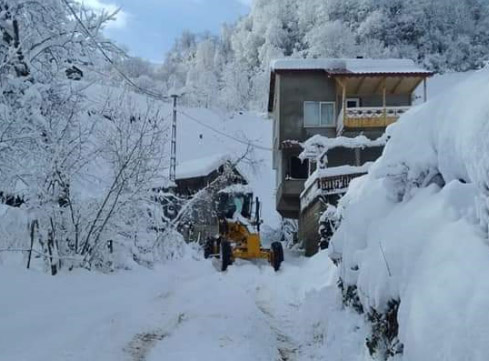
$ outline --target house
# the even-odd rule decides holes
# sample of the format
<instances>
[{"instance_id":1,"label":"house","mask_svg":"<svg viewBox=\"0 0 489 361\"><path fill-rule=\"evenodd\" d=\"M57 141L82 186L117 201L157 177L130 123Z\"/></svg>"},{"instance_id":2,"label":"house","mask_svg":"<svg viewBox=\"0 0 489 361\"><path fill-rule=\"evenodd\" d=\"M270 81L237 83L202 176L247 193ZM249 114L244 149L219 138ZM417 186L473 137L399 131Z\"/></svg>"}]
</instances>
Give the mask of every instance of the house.
<instances>
[{"instance_id":1,"label":"house","mask_svg":"<svg viewBox=\"0 0 489 361\"><path fill-rule=\"evenodd\" d=\"M364 164L379 158L383 148L382 136L387 125L393 123L413 105L413 92L420 84L424 83L424 100L426 100L426 81L433 73L417 66L413 61L404 59L285 59L272 61L271 69L268 110L274 121L273 138L273 165L276 172L276 209L284 218L299 219L299 237L303 242L308 256L317 252L318 237L317 224L322 205L317 200L321 193L311 188L320 187L333 203L347 187L350 179L366 172ZM323 154L327 159L327 167L332 168L349 166L358 168L339 168L318 175L316 156L298 157L303 151L303 143L315 135L331 141L324 145ZM316 172L316 181L305 181ZM361 135L361 139L351 140Z\"/></svg>"}]
</instances>

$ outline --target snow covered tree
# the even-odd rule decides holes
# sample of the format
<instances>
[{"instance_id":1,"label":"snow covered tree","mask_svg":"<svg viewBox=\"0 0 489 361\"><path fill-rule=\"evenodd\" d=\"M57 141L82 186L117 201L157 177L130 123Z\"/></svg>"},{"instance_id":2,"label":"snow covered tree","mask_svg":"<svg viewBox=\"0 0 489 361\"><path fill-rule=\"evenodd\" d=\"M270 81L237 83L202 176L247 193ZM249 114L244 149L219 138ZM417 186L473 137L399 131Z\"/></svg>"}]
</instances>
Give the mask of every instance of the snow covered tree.
<instances>
[{"instance_id":1,"label":"snow covered tree","mask_svg":"<svg viewBox=\"0 0 489 361\"><path fill-rule=\"evenodd\" d=\"M134 229L147 231L149 222L148 209L155 206L150 202L150 191L162 158L165 141L164 122L159 115L159 105L155 102L143 101L144 97L119 89L91 87L84 80L84 75L105 66L98 48L103 47L109 55L113 48L99 33L105 22L112 18L106 14L96 15L73 2L69 3L78 14L79 20L74 18L70 8L55 0L42 2L6 1L0 0L0 86L0 191L4 200L13 199L18 200L13 204L29 215L36 233L33 251L41 255L51 273L56 274L60 267L100 267L108 269L114 265L114 257L106 247L107 241L111 241L111 248L127 254L119 259L123 265L132 258L133 246L137 239ZM28 235L18 242L20 247L27 248ZM143 237L157 237L146 233ZM96 101L86 95L95 95Z\"/></svg>"},{"instance_id":2,"label":"snow covered tree","mask_svg":"<svg viewBox=\"0 0 489 361\"><path fill-rule=\"evenodd\" d=\"M430 69L437 71L461 71L480 68L489 58L489 2L482 0L343 0L254 0L249 14L230 26L226 26L219 38L211 38L206 34L199 35L188 33L183 34L165 60L164 71L166 81L180 87L187 86L190 103L223 106L229 109L249 108L263 110L268 86L268 67L271 59L286 56L306 58L323 57L353 57L360 56L376 58L395 57L409 58ZM202 60L197 60L200 43L215 49L212 72L201 75ZM214 97L216 83L219 97Z\"/></svg>"}]
</instances>

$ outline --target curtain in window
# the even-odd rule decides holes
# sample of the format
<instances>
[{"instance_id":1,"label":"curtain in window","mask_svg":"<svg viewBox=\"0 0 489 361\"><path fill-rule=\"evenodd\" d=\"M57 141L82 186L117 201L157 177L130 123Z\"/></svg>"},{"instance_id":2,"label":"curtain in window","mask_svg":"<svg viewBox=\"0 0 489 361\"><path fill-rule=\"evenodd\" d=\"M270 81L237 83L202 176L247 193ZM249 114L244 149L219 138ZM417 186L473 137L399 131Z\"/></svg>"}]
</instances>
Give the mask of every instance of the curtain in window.
<instances>
[{"instance_id":1,"label":"curtain in window","mask_svg":"<svg viewBox=\"0 0 489 361\"><path fill-rule=\"evenodd\" d=\"M321 103L321 125L333 125L335 124L334 119L334 104L332 103Z\"/></svg>"},{"instance_id":2,"label":"curtain in window","mask_svg":"<svg viewBox=\"0 0 489 361\"><path fill-rule=\"evenodd\" d=\"M320 122L320 110L319 103L317 102L311 102L307 101L309 102L304 102L304 125L307 126L318 126Z\"/></svg>"}]
</instances>

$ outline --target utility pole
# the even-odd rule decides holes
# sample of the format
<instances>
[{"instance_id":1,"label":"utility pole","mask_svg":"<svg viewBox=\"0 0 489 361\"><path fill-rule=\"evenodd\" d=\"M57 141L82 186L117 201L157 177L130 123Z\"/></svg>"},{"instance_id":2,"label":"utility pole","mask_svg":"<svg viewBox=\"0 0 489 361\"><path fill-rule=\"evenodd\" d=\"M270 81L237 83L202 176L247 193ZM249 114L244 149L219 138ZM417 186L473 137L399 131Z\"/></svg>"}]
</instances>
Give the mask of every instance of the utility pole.
<instances>
[{"instance_id":1,"label":"utility pole","mask_svg":"<svg viewBox=\"0 0 489 361\"><path fill-rule=\"evenodd\" d=\"M170 182L174 183L176 179L176 155L177 133L177 103L178 95L175 94L171 95L173 101L173 116L172 125L171 144L171 148L170 171L170 176L169 174Z\"/></svg>"}]
</instances>

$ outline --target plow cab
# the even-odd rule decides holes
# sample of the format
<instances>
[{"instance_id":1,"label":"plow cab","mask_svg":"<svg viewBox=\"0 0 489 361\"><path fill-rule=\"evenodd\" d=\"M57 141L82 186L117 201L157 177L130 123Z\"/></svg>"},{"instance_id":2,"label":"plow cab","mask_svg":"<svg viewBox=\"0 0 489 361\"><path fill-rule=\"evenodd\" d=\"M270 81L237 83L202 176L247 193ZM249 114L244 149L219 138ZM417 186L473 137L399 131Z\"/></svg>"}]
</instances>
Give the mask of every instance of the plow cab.
<instances>
[{"instance_id":1,"label":"plow cab","mask_svg":"<svg viewBox=\"0 0 489 361\"><path fill-rule=\"evenodd\" d=\"M219 193L217 208L217 218L219 234L214 238L208 239L204 249L204 256L207 258L212 256L220 259L221 266L221 270L224 271L237 259L244 259L248 260L259 259L267 260L277 272L284 258L282 244L279 242L273 242L270 248L263 248L261 243L260 232L260 226L262 222L260 215L260 202L258 198L254 199L253 194L247 185L232 185Z\"/></svg>"}]
</instances>

